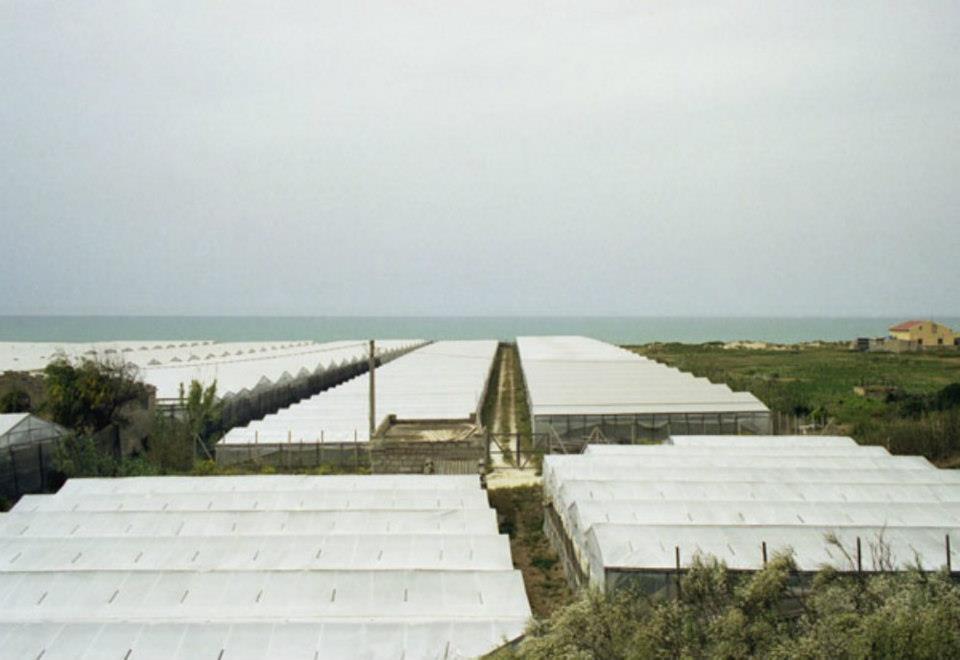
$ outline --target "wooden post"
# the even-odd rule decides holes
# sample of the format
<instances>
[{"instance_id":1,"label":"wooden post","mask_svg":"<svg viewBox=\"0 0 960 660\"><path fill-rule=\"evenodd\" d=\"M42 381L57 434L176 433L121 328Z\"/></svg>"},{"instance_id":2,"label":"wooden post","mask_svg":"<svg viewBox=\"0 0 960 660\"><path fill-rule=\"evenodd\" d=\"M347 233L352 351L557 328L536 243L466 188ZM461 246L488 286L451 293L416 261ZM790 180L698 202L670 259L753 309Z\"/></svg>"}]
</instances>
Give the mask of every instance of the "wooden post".
<instances>
[{"instance_id":1,"label":"wooden post","mask_svg":"<svg viewBox=\"0 0 960 660\"><path fill-rule=\"evenodd\" d=\"M858 574L862 572L862 557L861 540L859 536L856 539L856 552L857 570Z\"/></svg>"},{"instance_id":2,"label":"wooden post","mask_svg":"<svg viewBox=\"0 0 960 660\"><path fill-rule=\"evenodd\" d=\"M951 545L950 538L949 534L946 534L945 537L946 561L946 565L948 574L952 572L952 568Z\"/></svg>"},{"instance_id":3,"label":"wooden post","mask_svg":"<svg viewBox=\"0 0 960 660\"><path fill-rule=\"evenodd\" d=\"M375 359L375 341L370 339L369 344L368 366L369 382L369 437L372 442L376 429L375 394L375 370L376 366Z\"/></svg>"},{"instance_id":4,"label":"wooden post","mask_svg":"<svg viewBox=\"0 0 960 660\"><path fill-rule=\"evenodd\" d=\"M764 540L762 543L762 558L763 566L766 567L768 561L767 546L766 542Z\"/></svg>"},{"instance_id":5,"label":"wooden post","mask_svg":"<svg viewBox=\"0 0 960 660\"><path fill-rule=\"evenodd\" d=\"M486 462L492 465L491 454L492 433L489 427L486 430Z\"/></svg>"},{"instance_id":6,"label":"wooden post","mask_svg":"<svg viewBox=\"0 0 960 660\"><path fill-rule=\"evenodd\" d=\"M676 581L677 595L678 601L681 597L681 575L680 550L679 546L675 546L675 567Z\"/></svg>"}]
</instances>

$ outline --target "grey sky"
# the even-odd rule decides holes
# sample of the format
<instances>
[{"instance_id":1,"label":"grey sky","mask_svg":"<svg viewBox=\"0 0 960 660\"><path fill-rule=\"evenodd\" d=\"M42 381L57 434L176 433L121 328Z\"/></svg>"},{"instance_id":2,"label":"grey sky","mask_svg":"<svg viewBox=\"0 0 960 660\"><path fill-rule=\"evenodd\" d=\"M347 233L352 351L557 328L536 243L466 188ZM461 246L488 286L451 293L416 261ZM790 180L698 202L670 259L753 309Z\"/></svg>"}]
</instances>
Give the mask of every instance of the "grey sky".
<instances>
[{"instance_id":1,"label":"grey sky","mask_svg":"<svg viewBox=\"0 0 960 660\"><path fill-rule=\"evenodd\" d=\"M810 314L960 314L960 3L949 2L527 2L176 2L7 0L0 7L0 313L314 314Z\"/></svg>"}]
</instances>

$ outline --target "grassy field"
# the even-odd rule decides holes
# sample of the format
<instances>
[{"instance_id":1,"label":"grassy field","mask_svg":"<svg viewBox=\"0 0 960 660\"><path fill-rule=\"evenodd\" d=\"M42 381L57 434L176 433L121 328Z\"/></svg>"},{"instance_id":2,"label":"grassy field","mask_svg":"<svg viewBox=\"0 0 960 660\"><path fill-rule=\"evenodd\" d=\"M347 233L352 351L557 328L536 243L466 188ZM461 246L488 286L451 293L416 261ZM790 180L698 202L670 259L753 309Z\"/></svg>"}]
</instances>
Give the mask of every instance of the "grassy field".
<instances>
[{"instance_id":1,"label":"grassy field","mask_svg":"<svg viewBox=\"0 0 960 660\"><path fill-rule=\"evenodd\" d=\"M656 360L717 382L725 382L734 389L752 392L773 410L783 413L830 420L832 431L851 434L861 441L874 442L899 425L924 421L907 414L907 404L935 396L948 385L960 382L960 352L892 354L853 352L843 345L805 345L757 350L749 349L727 349L716 343L695 345L660 343L628 348ZM864 398L853 393L857 385L895 387L891 397L879 399Z\"/></svg>"}]
</instances>

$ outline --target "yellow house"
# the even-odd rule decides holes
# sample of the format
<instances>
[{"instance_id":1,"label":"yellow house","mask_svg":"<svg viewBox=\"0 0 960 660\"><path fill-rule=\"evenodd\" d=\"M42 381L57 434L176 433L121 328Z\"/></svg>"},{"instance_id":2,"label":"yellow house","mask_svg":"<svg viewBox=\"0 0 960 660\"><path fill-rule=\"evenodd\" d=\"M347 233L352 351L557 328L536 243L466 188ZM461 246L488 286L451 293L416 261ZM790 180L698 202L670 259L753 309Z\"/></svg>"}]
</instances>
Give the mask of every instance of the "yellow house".
<instances>
[{"instance_id":1,"label":"yellow house","mask_svg":"<svg viewBox=\"0 0 960 660\"><path fill-rule=\"evenodd\" d=\"M954 332L947 326L928 320L911 320L890 327L889 330L893 338L923 347L953 346L957 338Z\"/></svg>"}]
</instances>

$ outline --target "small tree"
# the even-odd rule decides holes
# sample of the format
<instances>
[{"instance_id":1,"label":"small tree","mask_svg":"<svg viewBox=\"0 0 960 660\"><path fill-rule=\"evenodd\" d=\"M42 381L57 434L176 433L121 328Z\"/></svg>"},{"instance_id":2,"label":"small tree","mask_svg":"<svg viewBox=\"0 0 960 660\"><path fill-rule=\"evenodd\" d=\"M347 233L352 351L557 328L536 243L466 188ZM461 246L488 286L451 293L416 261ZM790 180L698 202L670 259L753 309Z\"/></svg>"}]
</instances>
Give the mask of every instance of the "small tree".
<instances>
[{"instance_id":1,"label":"small tree","mask_svg":"<svg viewBox=\"0 0 960 660\"><path fill-rule=\"evenodd\" d=\"M219 432L222 419L223 402L217 399L217 382L215 381L205 388L197 381L192 381L188 393L185 398L182 384L180 391L180 400L185 409L186 420L191 436L209 456L209 441L214 440Z\"/></svg>"},{"instance_id":2,"label":"small tree","mask_svg":"<svg viewBox=\"0 0 960 660\"><path fill-rule=\"evenodd\" d=\"M191 468L195 457L193 444L194 440L187 422L167 414L157 412L150 436L146 444L146 459L161 471L183 471Z\"/></svg>"},{"instance_id":3,"label":"small tree","mask_svg":"<svg viewBox=\"0 0 960 660\"><path fill-rule=\"evenodd\" d=\"M85 360L75 364L64 358L57 358L45 368L47 399L45 405L53 421L75 431L80 435L90 435L112 424L123 428L128 422L121 409L128 403L147 398L147 389L139 381L136 366L120 361L109 361Z\"/></svg>"}]
</instances>

